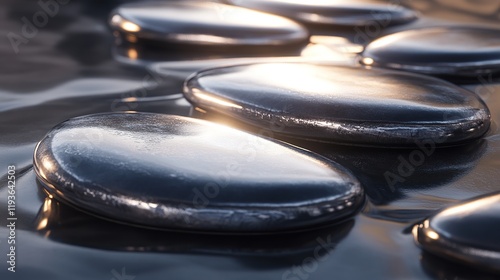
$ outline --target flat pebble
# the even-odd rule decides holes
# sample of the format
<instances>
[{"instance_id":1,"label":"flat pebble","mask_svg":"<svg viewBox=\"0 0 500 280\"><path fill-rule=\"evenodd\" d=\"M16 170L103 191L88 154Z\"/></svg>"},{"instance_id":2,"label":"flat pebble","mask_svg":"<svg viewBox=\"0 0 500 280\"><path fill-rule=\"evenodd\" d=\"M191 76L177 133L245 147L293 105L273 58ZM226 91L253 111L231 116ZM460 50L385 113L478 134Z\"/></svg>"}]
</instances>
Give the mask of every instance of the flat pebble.
<instances>
[{"instance_id":1,"label":"flat pebble","mask_svg":"<svg viewBox=\"0 0 500 280\"><path fill-rule=\"evenodd\" d=\"M259 232L295 229L334 222L354 213L363 201L363 193L359 183L350 173L337 164L310 152L206 121L171 115L140 113L110 113L85 116L71 119L55 127L36 147L34 158L35 170L39 179L48 192L60 200L90 213L113 220L148 227L229 232Z\"/></svg>"},{"instance_id":2,"label":"flat pebble","mask_svg":"<svg viewBox=\"0 0 500 280\"><path fill-rule=\"evenodd\" d=\"M413 232L417 244L430 253L456 261L500 272L500 243L499 239L500 233L500 194L496 193L494 194L469 201L447 208L414 227Z\"/></svg>"},{"instance_id":3,"label":"flat pebble","mask_svg":"<svg viewBox=\"0 0 500 280\"><path fill-rule=\"evenodd\" d=\"M416 141L431 140L437 144L456 144L481 137L488 130L490 123L490 113L485 104L476 94L439 79L405 72L342 66L301 63L261 63L217 68L200 71L187 80L184 89L185 96L193 105L205 111L219 113L240 121L277 133L301 138L348 144L387 146L414 146Z\"/></svg>"},{"instance_id":4,"label":"flat pebble","mask_svg":"<svg viewBox=\"0 0 500 280\"><path fill-rule=\"evenodd\" d=\"M363 53L361 61L365 65L404 70L426 74L475 78L476 83L479 74L500 73L500 29L492 29L472 27L435 27L403 31L379 38L368 45Z\"/></svg>"},{"instance_id":5,"label":"flat pebble","mask_svg":"<svg viewBox=\"0 0 500 280\"><path fill-rule=\"evenodd\" d=\"M225 2L243 7L250 8L284 16L309 25L319 25L348 27L365 26L374 26L378 28L384 28L392 25L408 23L416 19L417 15L414 11L397 5L375 3L367 1L327 0L304 1L298 0L276 0L272 1L266 0L228 0Z\"/></svg>"},{"instance_id":6,"label":"flat pebble","mask_svg":"<svg viewBox=\"0 0 500 280\"><path fill-rule=\"evenodd\" d=\"M110 17L110 27L127 42L132 43L144 42L156 44L162 44L169 47L180 46L180 50L185 50L185 48L191 46L195 54L206 49L222 48L227 51L236 51L243 47L264 47L268 49L275 47L280 48L307 44L308 34L306 29L299 24L285 18L248 9L211 2L203 2L184 1L180 2L156 2L125 4L114 10Z\"/></svg>"}]
</instances>

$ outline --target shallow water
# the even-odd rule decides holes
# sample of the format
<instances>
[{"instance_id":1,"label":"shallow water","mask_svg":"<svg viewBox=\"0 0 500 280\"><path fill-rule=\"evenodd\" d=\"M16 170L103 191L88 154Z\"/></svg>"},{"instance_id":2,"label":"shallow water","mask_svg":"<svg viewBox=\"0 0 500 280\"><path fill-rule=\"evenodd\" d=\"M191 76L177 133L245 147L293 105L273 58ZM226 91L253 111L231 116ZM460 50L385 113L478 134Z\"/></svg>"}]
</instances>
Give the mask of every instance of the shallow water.
<instances>
[{"instance_id":1,"label":"shallow water","mask_svg":"<svg viewBox=\"0 0 500 280\"><path fill-rule=\"evenodd\" d=\"M499 190L497 173L500 166L500 134L496 126L500 121L500 86L487 79L464 87L477 91L490 107L494 124L485 139L467 145L435 151L402 182L390 186L384 178L384 172L398 173L399 157L408 158L414 149L396 150L357 148L288 140L336 160L350 169L364 185L368 200L362 212L346 223L329 227L279 236L211 236L179 232L161 232L134 228L102 220L76 211L47 198L36 181L32 166L32 156L35 145L53 126L68 118L92 113L116 111L136 111L168 113L188 116L192 107L180 96L184 74L161 77L146 69L133 52L126 52L131 63L118 62L113 56L113 39L107 27L107 16L114 7L126 1L84 1L72 0L59 11L29 42L19 45L19 54L15 54L8 39L0 42L0 196L0 222L7 223L7 167L15 164L17 180L17 270L15 274L7 271L7 227L0 227L0 273L3 279L118 279L124 275L142 279L385 279L495 279L491 275L423 253L414 243L410 231L412 225L443 207L465 199ZM404 26L399 26L385 32L430 25L483 24L490 26L498 23L498 8L467 7L467 1L440 0L436 1L406 1L424 14L423 19ZM21 33L23 17L31 18L41 8L33 1L5 0L0 7L1 35L10 32ZM331 244L318 255L314 253L325 242Z\"/></svg>"}]
</instances>

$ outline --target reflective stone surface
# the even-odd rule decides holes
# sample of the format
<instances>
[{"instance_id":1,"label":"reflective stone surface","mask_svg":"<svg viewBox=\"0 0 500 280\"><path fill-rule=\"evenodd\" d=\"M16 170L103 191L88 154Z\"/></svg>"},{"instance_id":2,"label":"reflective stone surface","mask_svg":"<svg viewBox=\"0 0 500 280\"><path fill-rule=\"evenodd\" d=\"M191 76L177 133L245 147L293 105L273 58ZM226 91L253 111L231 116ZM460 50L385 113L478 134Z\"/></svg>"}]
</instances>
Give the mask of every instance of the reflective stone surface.
<instances>
[{"instance_id":1,"label":"reflective stone surface","mask_svg":"<svg viewBox=\"0 0 500 280\"><path fill-rule=\"evenodd\" d=\"M357 26L367 26L378 22L384 27L411 22L417 18L416 14L412 11L399 5L382 4L380 3L376 4L371 1L323 0L308 1L294 0L226 0L228 3L240 6L264 11L288 17L303 23L311 25L344 26L348 27Z\"/></svg>"},{"instance_id":2,"label":"reflective stone surface","mask_svg":"<svg viewBox=\"0 0 500 280\"><path fill-rule=\"evenodd\" d=\"M307 42L308 33L302 26L288 19L248 9L212 2L176 1L172 2L157 2L126 4L116 9L110 16L110 26L119 33L123 40L132 43L142 42L155 43L165 43L164 47L171 48L178 44L178 50L182 50L189 46L196 46L192 50L194 54L208 48L218 47L228 51L239 51L233 47L264 47L268 48L301 45Z\"/></svg>"},{"instance_id":3,"label":"reflective stone surface","mask_svg":"<svg viewBox=\"0 0 500 280\"><path fill-rule=\"evenodd\" d=\"M48 191L60 199L77 207L108 218L140 225L163 228L220 231L270 231L294 229L336 221L354 212L363 200L362 191L357 180L339 166L315 154L266 140L252 135L204 121L169 115L136 113L132 114L119 113L86 116L72 119L57 126L36 147L34 160L35 170Z\"/></svg>"},{"instance_id":4,"label":"reflective stone surface","mask_svg":"<svg viewBox=\"0 0 500 280\"><path fill-rule=\"evenodd\" d=\"M366 65L405 70L427 74L450 76L462 76L474 78L481 74L498 74L500 70L500 29L494 29L470 27L436 27L411 30L396 33L377 39L366 47L361 62Z\"/></svg>"},{"instance_id":5,"label":"reflective stone surface","mask_svg":"<svg viewBox=\"0 0 500 280\"><path fill-rule=\"evenodd\" d=\"M130 67L116 60L111 54L114 43L107 20L111 10L126 2L145 2L138 0L72 0L59 7L59 12L25 44L20 43L18 55L5 35L11 31L22 36L23 16L31 21L34 14L42 10L36 0L2 0L0 4L0 29L5 39L0 41L0 105L0 220L7 220L7 166L16 165L16 225L18 268L15 274L7 270L7 262L0 271L0 279L68 279L77 280L100 279L217 279L306 279L331 280L372 279L376 280L399 279L458 279L462 280L499 279L498 275L490 275L483 268L465 265L429 254L414 245L411 227L437 210L473 197L499 191L500 149L500 131L493 125L478 148L474 142L472 149L463 151L468 145L436 151L403 182L390 189L384 179L385 170L399 175L399 154L392 149L382 149L372 152L367 148L360 150L334 145L327 156L348 167L361 182L370 201L352 220L351 226L291 234L248 238L229 236L211 237L201 233L193 235L142 229L90 216L68 206L44 220L44 213L53 209L45 204L47 196L37 182L32 162L34 146L52 127L69 118L94 113L124 110L188 115L190 106L183 98L168 101L161 96L182 92L182 80L172 76L160 78L138 66ZM403 1L423 13L418 26L430 26L444 22L449 25L482 24L499 25L498 10L493 1L445 0ZM491 111L493 124L500 122L500 85L487 78L466 86L484 99ZM0 256L3 263L9 251L5 237L10 235L5 223L0 228ZM318 236L335 249L327 252L321 249L319 259L315 253L317 248L322 248ZM169 83L154 90L144 86L144 81ZM311 149L317 147L318 143L311 142L304 148ZM403 151L402 156L408 160L412 151ZM413 23L396 28L414 28Z\"/></svg>"},{"instance_id":6,"label":"reflective stone surface","mask_svg":"<svg viewBox=\"0 0 500 280\"><path fill-rule=\"evenodd\" d=\"M443 257L478 267L483 267L500 272L500 243L498 237L500 234L500 194L497 193L492 195L483 197L453 206L442 211L414 227L413 232L416 241L424 250Z\"/></svg>"},{"instance_id":7,"label":"reflective stone surface","mask_svg":"<svg viewBox=\"0 0 500 280\"><path fill-rule=\"evenodd\" d=\"M370 145L390 145L395 146L414 145L416 141L431 139L438 144L455 144L480 137L488 130L490 123L490 113L481 99L473 93L438 79L410 73L339 66L299 63L264 63L209 69L198 73L187 80L184 91L187 99L196 106L203 110L221 113L239 120L271 131L296 137L349 144Z\"/></svg>"}]
</instances>

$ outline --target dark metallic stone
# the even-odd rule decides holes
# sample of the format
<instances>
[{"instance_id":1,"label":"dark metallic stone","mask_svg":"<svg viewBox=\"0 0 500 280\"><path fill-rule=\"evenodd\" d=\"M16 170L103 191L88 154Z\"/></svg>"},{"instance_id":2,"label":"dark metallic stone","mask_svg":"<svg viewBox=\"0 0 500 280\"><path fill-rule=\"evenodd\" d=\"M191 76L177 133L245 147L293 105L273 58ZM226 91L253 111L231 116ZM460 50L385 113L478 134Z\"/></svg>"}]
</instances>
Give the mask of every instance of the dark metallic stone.
<instances>
[{"instance_id":1,"label":"dark metallic stone","mask_svg":"<svg viewBox=\"0 0 500 280\"><path fill-rule=\"evenodd\" d=\"M472 27L435 27L399 32L378 39L369 44L364 51L361 61L365 65L404 70L433 75L466 77L475 78L475 82L478 82L477 76L487 74L498 74L500 70L500 29L492 29Z\"/></svg>"},{"instance_id":2,"label":"dark metallic stone","mask_svg":"<svg viewBox=\"0 0 500 280\"><path fill-rule=\"evenodd\" d=\"M288 17L308 25L320 25L350 27L375 25L380 28L394 25L407 23L416 19L417 15L412 10L396 5L371 3L364 1L358 1L318 0L312 1L290 0L226 0L226 2L243 7L264 11Z\"/></svg>"},{"instance_id":3,"label":"dark metallic stone","mask_svg":"<svg viewBox=\"0 0 500 280\"><path fill-rule=\"evenodd\" d=\"M187 99L196 106L207 111L220 113L267 130L296 137L348 144L367 145L400 146L414 145L416 141L432 140L435 144L456 144L475 139L482 136L488 129L490 124L490 113L485 104L476 94L439 79L410 73L374 69L370 70L352 67L298 63L263 63L216 68L199 72L187 80L184 91Z\"/></svg>"},{"instance_id":4,"label":"dark metallic stone","mask_svg":"<svg viewBox=\"0 0 500 280\"><path fill-rule=\"evenodd\" d=\"M303 45L307 43L308 33L304 27L288 19L248 9L212 2L179 1L181 2L157 2L126 4L115 9L110 18L110 25L124 41L131 43L144 43L161 44L165 47L172 48L177 46L177 50L185 50L190 47L193 53L203 52L204 49L212 51L216 49L228 51L241 51L242 47L256 48L261 47L266 49L275 48L283 48L292 46Z\"/></svg>"},{"instance_id":5,"label":"dark metallic stone","mask_svg":"<svg viewBox=\"0 0 500 280\"><path fill-rule=\"evenodd\" d=\"M433 254L478 267L486 268L500 272L500 243L498 238L500 234L500 194L498 193L492 195L465 202L446 209L440 212L414 227L413 232L416 242L425 250Z\"/></svg>"},{"instance_id":6,"label":"dark metallic stone","mask_svg":"<svg viewBox=\"0 0 500 280\"><path fill-rule=\"evenodd\" d=\"M199 230L252 232L286 230L333 222L352 214L357 210L363 200L362 191L357 180L340 166L313 153L205 121L170 115L117 113L91 115L72 119L57 126L37 145L34 158L35 171L48 192L61 200L86 211L118 221L150 227Z\"/></svg>"}]
</instances>

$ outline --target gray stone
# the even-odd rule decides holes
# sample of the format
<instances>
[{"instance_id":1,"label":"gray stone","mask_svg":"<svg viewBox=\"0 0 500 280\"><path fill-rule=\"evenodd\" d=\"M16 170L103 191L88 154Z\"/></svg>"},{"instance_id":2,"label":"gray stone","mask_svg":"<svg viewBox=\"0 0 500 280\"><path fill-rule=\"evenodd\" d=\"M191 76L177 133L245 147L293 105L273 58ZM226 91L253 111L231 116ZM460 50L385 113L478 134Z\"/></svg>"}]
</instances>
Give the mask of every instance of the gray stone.
<instances>
[{"instance_id":1,"label":"gray stone","mask_svg":"<svg viewBox=\"0 0 500 280\"><path fill-rule=\"evenodd\" d=\"M479 138L488 130L490 123L490 113L485 104L476 94L439 79L411 73L385 70L301 63L264 63L225 67L205 70L197 73L187 80L184 91L186 98L194 105L208 112L216 112L255 126L278 133L301 138L348 144L395 146L414 146L416 141L432 141L436 144L456 144Z\"/></svg>"},{"instance_id":2,"label":"gray stone","mask_svg":"<svg viewBox=\"0 0 500 280\"><path fill-rule=\"evenodd\" d=\"M364 1L340 0L316 0L312 1L292 0L226 0L226 2L243 7L255 9L284 16L309 25L317 25L342 27L373 26L377 28L382 28L394 25L408 23L416 19L417 15L414 11L397 5L383 4Z\"/></svg>"},{"instance_id":3,"label":"gray stone","mask_svg":"<svg viewBox=\"0 0 500 280\"><path fill-rule=\"evenodd\" d=\"M55 127L37 146L34 157L34 166L38 177L48 192L62 201L96 215L121 222L151 227L232 232L254 232L288 230L334 222L354 213L363 201L363 193L358 181L339 165L310 152L205 121L170 115L139 113L111 113L85 116L71 119Z\"/></svg>"},{"instance_id":4,"label":"gray stone","mask_svg":"<svg viewBox=\"0 0 500 280\"><path fill-rule=\"evenodd\" d=\"M110 19L111 28L122 35L123 39L131 43L143 42L152 43L161 43L169 47L180 45L182 50L191 45L196 54L206 48L222 48L228 51L238 51L233 47L253 47L280 48L298 45L305 45L308 41L308 31L299 24L285 18L248 9L212 2L179 1L181 2L155 2L126 4L119 7L112 12Z\"/></svg>"},{"instance_id":5,"label":"gray stone","mask_svg":"<svg viewBox=\"0 0 500 280\"><path fill-rule=\"evenodd\" d=\"M492 29L472 27L436 27L413 30L409 30L396 33L375 40L366 47L361 62L367 65L387 68L404 70L426 74L448 76L468 77L473 78L478 82L477 75L490 74L498 74L500 70L500 29Z\"/></svg>"},{"instance_id":6,"label":"gray stone","mask_svg":"<svg viewBox=\"0 0 500 280\"><path fill-rule=\"evenodd\" d=\"M482 197L447 208L414 227L413 232L416 242L425 250L433 254L452 260L500 272L500 242L499 238L500 234L500 194L496 193L491 195Z\"/></svg>"}]
</instances>

